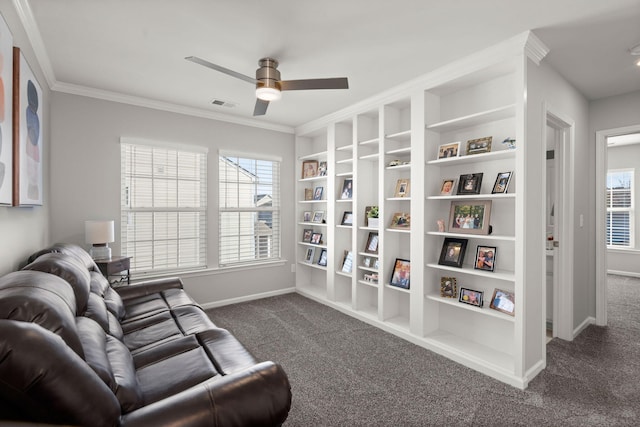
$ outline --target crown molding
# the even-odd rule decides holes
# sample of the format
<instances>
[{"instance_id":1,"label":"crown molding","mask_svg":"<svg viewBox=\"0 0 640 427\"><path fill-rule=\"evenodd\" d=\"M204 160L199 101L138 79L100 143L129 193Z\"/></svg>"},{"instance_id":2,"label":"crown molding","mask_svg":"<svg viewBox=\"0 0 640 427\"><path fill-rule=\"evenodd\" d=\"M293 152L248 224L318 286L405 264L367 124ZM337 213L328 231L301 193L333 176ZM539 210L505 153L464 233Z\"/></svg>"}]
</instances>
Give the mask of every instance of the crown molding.
<instances>
[{"instance_id":1,"label":"crown molding","mask_svg":"<svg viewBox=\"0 0 640 427\"><path fill-rule=\"evenodd\" d=\"M540 65L540 63L549 52L550 50L531 30L526 33L527 37L525 43L525 52L528 58L530 58L536 65Z\"/></svg>"},{"instance_id":2,"label":"crown molding","mask_svg":"<svg viewBox=\"0 0 640 427\"><path fill-rule=\"evenodd\" d=\"M257 120L185 106L151 99L104 90L68 83L56 82L51 90L58 92L98 99L141 107L209 119L285 133L294 134L294 128L288 126L263 122Z\"/></svg>"}]
</instances>

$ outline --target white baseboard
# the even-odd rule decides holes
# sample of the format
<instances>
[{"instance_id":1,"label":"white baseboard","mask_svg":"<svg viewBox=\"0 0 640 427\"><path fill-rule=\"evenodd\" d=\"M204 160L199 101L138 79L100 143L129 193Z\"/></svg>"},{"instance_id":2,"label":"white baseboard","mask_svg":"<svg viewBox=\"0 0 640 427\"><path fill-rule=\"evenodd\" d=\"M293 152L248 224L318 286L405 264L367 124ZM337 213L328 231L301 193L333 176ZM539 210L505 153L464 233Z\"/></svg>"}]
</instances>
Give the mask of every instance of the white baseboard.
<instances>
[{"instance_id":1,"label":"white baseboard","mask_svg":"<svg viewBox=\"0 0 640 427\"><path fill-rule=\"evenodd\" d=\"M576 328L574 329L573 333L573 337L574 339L585 329L590 325L596 323L596 319L593 317L589 316Z\"/></svg>"},{"instance_id":2,"label":"white baseboard","mask_svg":"<svg viewBox=\"0 0 640 427\"><path fill-rule=\"evenodd\" d=\"M623 276L638 278L640 278L640 273L623 271L613 270L607 270L607 274L609 274Z\"/></svg>"},{"instance_id":3,"label":"white baseboard","mask_svg":"<svg viewBox=\"0 0 640 427\"><path fill-rule=\"evenodd\" d=\"M292 293L296 291L296 287L294 287L284 289L262 293L249 295L240 297L217 301L201 304L200 305L204 310L243 302L256 300L260 299Z\"/></svg>"}]
</instances>

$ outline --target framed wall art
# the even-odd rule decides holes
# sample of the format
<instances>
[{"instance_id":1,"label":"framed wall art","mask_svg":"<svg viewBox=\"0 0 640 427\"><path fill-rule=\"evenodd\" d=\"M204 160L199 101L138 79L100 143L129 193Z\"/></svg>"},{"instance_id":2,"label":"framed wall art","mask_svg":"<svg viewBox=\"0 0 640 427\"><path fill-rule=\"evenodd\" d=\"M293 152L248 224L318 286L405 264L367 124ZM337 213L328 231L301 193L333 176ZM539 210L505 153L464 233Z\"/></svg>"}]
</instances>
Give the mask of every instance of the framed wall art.
<instances>
[{"instance_id":1,"label":"framed wall art","mask_svg":"<svg viewBox=\"0 0 640 427\"><path fill-rule=\"evenodd\" d=\"M13 144L12 140L13 132L13 38L8 26L0 14L0 205L13 205Z\"/></svg>"},{"instance_id":2,"label":"framed wall art","mask_svg":"<svg viewBox=\"0 0 640 427\"><path fill-rule=\"evenodd\" d=\"M470 234L490 234L490 228L491 201L452 201L450 211L448 228L450 232Z\"/></svg>"},{"instance_id":3,"label":"framed wall art","mask_svg":"<svg viewBox=\"0 0 640 427\"><path fill-rule=\"evenodd\" d=\"M14 158L13 183L13 206L41 206L43 202L43 124L44 110L42 90L25 58L20 49L13 47L13 76L14 82L13 105L13 154Z\"/></svg>"}]
</instances>

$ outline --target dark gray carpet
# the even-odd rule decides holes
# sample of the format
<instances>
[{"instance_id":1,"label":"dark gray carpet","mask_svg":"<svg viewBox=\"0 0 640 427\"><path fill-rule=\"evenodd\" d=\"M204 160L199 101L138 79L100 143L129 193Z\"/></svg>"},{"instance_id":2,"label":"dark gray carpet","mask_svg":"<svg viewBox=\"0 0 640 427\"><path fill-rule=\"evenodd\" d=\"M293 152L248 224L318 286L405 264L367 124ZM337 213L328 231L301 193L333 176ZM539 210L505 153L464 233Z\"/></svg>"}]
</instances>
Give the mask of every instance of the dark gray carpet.
<instances>
[{"instance_id":1,"label":"dark gray carpet","mask_svg":"<svg viewBox=\"0 0 640 427\"><path fill-rule=\"evenodd\" d=\"M293 404L285 426L511 426L518 425L557 426L640 426L640 296L640 280L610 276L609 327L591 326L571 343L555 339L548 346L548 366L524 391L508 386L399 338L296 294L282 296L207 310L216 325L230 329L258 359L278 362L285 368L292 386Z\"/></svg>"}]
</instances>

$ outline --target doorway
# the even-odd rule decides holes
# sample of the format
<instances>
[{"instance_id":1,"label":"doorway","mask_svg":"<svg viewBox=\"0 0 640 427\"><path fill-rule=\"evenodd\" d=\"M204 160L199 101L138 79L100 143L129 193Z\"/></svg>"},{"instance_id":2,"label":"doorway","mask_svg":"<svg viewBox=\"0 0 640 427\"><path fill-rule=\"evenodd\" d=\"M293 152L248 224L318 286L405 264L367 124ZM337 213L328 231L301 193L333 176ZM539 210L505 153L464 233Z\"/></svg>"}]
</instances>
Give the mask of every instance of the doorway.
<instances>
[{"instance_id":1,"label":"doorway","mask_svg":"<svg viewBox=\"0 0 640 427\"><path fill-rule=\"evenodd\" d=\"M547 281L545 289L546 311L546 326L552 339L556 337L569 341L573 340L573 228L571 221L574 212L573 191L574 182L573 177L574 121L545 105L546 118L545 147L547 153L546 220L547 229L545 238L546 272Z\"/></svg>"}]
</instances>

